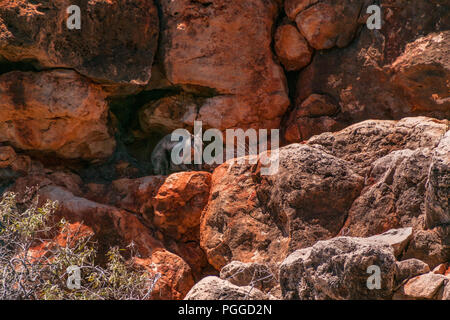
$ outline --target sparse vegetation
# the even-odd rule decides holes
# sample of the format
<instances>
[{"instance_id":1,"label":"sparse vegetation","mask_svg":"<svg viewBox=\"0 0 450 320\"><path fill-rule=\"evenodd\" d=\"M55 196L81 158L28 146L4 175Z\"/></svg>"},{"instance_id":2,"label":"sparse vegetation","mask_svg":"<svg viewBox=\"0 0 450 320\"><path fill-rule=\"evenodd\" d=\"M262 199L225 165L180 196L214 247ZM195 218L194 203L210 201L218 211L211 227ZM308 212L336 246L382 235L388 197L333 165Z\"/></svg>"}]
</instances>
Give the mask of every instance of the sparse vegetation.
<instances>
[{"instance_id":1,"label":"sparse vegetation","mask_svg":"<svg viewBox=\"0 0 450 320\"><path fill-rule=\"evenodd\" d=\"M135 252L133 244L124 249L113 247L106 253L106 262L102 265L97 262L98 254L92 233L87 231L86 227L81 224L70 224L64 219L55 224L53 214L57 207L57 203L49 201L40 206L39 199L30 188L23 199L19 202L15 193L5 193L2 197L0 203L0 299L14 300L21 299L48 299L53 300L68 299L72 300L111 299L115 300L130 299L148 299L160 274L153 275L136 267L132 262ZM80 286L74 289L69 289L68 280L71 275L71 266L77 266L80 271ZM127 252L131 258L126 260L121 252Z\"/></svg>"}]
</instances>

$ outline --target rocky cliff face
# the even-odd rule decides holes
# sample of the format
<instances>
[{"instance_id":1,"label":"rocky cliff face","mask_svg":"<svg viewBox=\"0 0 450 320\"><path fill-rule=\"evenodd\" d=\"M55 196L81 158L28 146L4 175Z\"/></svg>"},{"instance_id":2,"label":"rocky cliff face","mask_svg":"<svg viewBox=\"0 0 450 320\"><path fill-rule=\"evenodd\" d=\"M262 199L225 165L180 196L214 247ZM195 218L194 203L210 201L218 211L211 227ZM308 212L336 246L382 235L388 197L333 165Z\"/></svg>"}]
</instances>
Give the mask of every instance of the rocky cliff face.
<instances>
[{"instance_id":1,"label":"rocky cliff face","mask_svg":"<svg viewBox=\"0 0 450 320\"><path fill-rule=\"evenodd\" d=\"M36 186L41 199L59 200L58 215L73 224L83 222L95 234L101 248L135 243L141 257L134 262L162 275L152 297L158 299L450 299L450 8L447 1L365 0L257 0L237 1L215 0L128 0L18 1L0 0L0 191L10 190L22 195L28 186ZM194 121L202 121L204 129L280 129L282 142L277 173L267 176L261 174L261 164L227 162L212 170L175 173L169 176L152 176L150 154L160 139L177 128L193 129ZM382 14L381 30L369 30L366 26L368 5L379 4ZM67 9L72 4L81 8L81 30L66 28ZM367 289L368 266L380 266L382 275L380 291Z\"/></svg>"}]
</instances>

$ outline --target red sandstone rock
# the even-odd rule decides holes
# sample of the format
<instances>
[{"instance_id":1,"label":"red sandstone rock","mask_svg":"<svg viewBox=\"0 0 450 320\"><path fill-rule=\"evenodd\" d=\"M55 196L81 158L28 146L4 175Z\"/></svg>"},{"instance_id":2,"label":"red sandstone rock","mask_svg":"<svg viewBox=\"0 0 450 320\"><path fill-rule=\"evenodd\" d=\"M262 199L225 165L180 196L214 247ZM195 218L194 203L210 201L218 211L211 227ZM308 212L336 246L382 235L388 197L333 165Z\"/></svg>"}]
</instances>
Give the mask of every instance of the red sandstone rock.
<instances>
[{"instance_id":1,"label":"red sandstone rock","mask_svg":"<svg viewBox=\"0 0 450 320\"><path fill-rule=\"evenodd\" d=\"M439 33L432 33L413 42L407 45L403 54L394 61L391 67L394 73L392 80L393 85L399 88L404 95L412 112L416 113L423 112L433 112L437 114L443 114L446 118L450 118L450 92L448 83L450 80L450 62L448 57L450 56L450 31L446 31Z\"/></svg>"},{"instance_id":2,"label":"red sandstone rock","mask_svg":"<svg viewBox=\"0 0 450 320\"><path fill-rule=\"evenodd\" d=\"M68 3L60 1L45 1L5 0L0 7L0 54L12 61L18 61L26 59L36 59L43 67L61 67L73 69L90 78L115 83L144 85L150 80L153 58L157 48L159 26L157 9L152 0L128 0L124 1L112 0L105 1L101 0L90 1L86 0L75 0ZM67 15L66 10L71 5L78 5L81 10L81 30L69 30L66 26Z\"/></svg>"},{"instance_id":3,"label":"red sandstone rock","mask_svg":"<svg viewBox=\"0 0 450 320\"><path fill-rule=\"evenodd\" d=\"M383 22L381 30L369 30L364 26L352 44L345 48L317 51L311 63L300 72L297 84L295 105L299 105L312 94L325 94L333 98L340 107L340 112L331 118L339 124L338 129L367 119L399 119L410 116L427 116L440 119L449 119L448 90L446 84L449 80L448 67L446 63L448 54L448 27L450 20L448 4L419 0L412 2L405 0L392 1L385 0L380 1ZM312 8L327 1L294 1L286 1L285 5L294 4L302 6L314 2ZM311 121L311 128L305 131L312 131L316 124ZM283 127L289 126L284 122Z\"/></svg>"},{"instance_id":4,"label":"red sandstone rock","mask_svg":"<svg viewBox=\"0 0 450 320\"><path fill-rule=\"evenodd\" d=\"M90 82L73 71L63 70L37 73L27 72L12 72L0 75L0 142L7 142L19 149L36 151L48 154L54 154L62 158L75 159L79 158L89 160L102 159L111 155L115 147L115 142L107 127L107 106L104 93L100 90L99 86Z\"/></svg>"},{"instance_id":5,"label":"red sandstone rock","mask_svg":"<svg viewBox=\"0 0 450 320\"><path fill-rule=\"evenodd\" d=\"M191 268L187 265L185 261L176 255L165 250L157 250L152 254L151 258L136 258L135 263L144 267L153 274L159 273L161 277L156 283L151 297L156 300L182 300L195 283L191 272Z\"/></svg>"},{"instance_id":6,"label":"red sandstone rock","mask_svg":"<svg viewBox=\"0 0 450 320\"><path fill-rule=\"evenodd\" d=\"M73 194L80 197L83 193L82 188L82 181L80 177L72 173L68 172L54 172L50 170L41 170L39 171L34 171L23 177L18 178L10 189L10 191L17 193L22 196L27 187L36 187L39 189L43 188L47 186L56 186L61 187L69 191Z\"/></svg>"},{"instance_id":7,"label":"red sandstone rock","mask_svg":"<svg viewBox=\"0 0 450 320\"><path fill-rule=\"evenodd\" d=\"M0 168L5 168L9 166L14 162L17 157L17 156L14 149L12 147L8 146L3 146L5 147L0 147Z\"/></svg>"},{"instance_id":8,"label":"red sandstone rock","mask_svg":"<svg viewBox=\"0 0 450 320\"><path fill-rule=\"evenodd\" d=\"M309 7L319 2L319 0L285 0L284 3L284 7L286 14L290 19L294 21L297 15L302 11L308 7Z\"/></svg>"},{"instance_id":9,"label":"red sandstone rock","mask_svg":"<svg viewBox=\"0 0 450 320\"><path fill-rule=\"evenodd\" d=\"M89 185L89 191L85 194L89 199L133 212L143 217L154 229L155 237L163 243L164 247L181 257L187 262L192 269L195 278L198 279L204 276L204 272L210 272L210 267L204 253L199 246L199 233L200 215L206 205L209 193L211 174L206 172L179 172L168 177L152 176L135 179L122 179L114 181L109 186L94 184Z\"/></svg>"},{"instance_id":10,"label":"red sandstone rock","mask_svg":"<svg viewBox=\"0 0 450 320\"><path fill-rule=\"evenodd\" d=\"M155 203L154 198L162 184L164 183L165 177L159 176L150 176L136 179L120 179L112 182L111 186L106 195L106 199L100 200L98 201L105 203L142 215L148 222L152 222Z\"/></svg>"},{"instance_id":11,"label":"red sandstone rock","mask_svg":"<svg viewBox=\"0 0 450 320\"><path fill-rule=\"evenodd\" d=\"M324 132L333 132L338 130L342 128L342 125L335 121L333 118L326 116L316 118L302 117L296 118L293 112L285 130L284 136L286 143L292 143L301 142L306 140L315 135L320 134Z\"/></svg>"},{"instance_id":12,"label":"red sandstone rock","mask_svg":"<svg viewBox=\"0 0 450 320\"><path fill-rule=\"evenodd\" d=\"M162 35L161 48L164 54L164 66L168 80L175 85L184 85L205 88L213 92L213 97L206 100L200 109L198 120L203 120L205 126L221 129L236 127L249 127L276 128L289 104L286 81L281 67L274 62L271 47L271 30L277 14L277 6L273 1L251 0L243 2L223 0L211 2L182 0L176 1L162 0Z\"/></svg>"},{"instance_id":13,"label":"red sandstone rock","mask_svg":"<svg viewBox=\"0 0 450 320\"><path fill-rule=\"evenodd\" d=\"M183 172L174 174L168 177L159 189L155 199L154 225L166 235L170 236L176 239L182 239L185 241L199 241L199 234L200 216L208 201L211 179L211 174L206 172Z\"/></svg>"},{"instance_id":14,"label":"red sandstone rock","mask_svg":"<svg viewBox=\"0 0 450 320\"><path fill-rule=\"evenodd\" d=\"M156 101L153 101L141 108L139 112L139 120L141 128L146 132L152 132L152 130L161 130L164 132L171 132L180 128L187 128L192 130L197 113L198 103L192 96L185 94L181 94L179 95L166 97Z\"/></svg>"},{"instance_id":15,"label":"red sandstone rock","mask_svg":"<svg viewBox=\"0 0 450 320\"><path fill-rule=\"evenodd\" d=\"M31 261L35 261L39 258L49 255L50 251L56 246L64 247L68 246L72 247L78 240L85 238L92 237L95 235L92 229L78 222L74 223L68 223L64 230L60 233L56 235L53 239L46 240L33 247L29 249L27 253L31 259Z\"/></svg>"},{"instance_id":16,"label":"red sandstone rock","mask_svg":"<svg viewBox=\"0 0 450 320\"><path fill-rule=\"evenodd\" d=\"M297 1L297 5L295 10L288 10L288 15L294 16L295 11L299 13L295 16L295 20L300 31L314 49L328 49L337 46L342 48L348 45L354 36L360 23L360 14L364 13L369 1L353 0L346 0L337 2L330 0L323 0L321 1Z\"/></svg>"},{"instance_id":17,"label":"red sandstone rock","mask_svg":"<svg viewBox=\"0 0 450 320\"><path fill-rule=\"evenodd\" d=\"M304 101L291 112L287 121L284 136L287 143L292 143L304 141L317 134L336 131L343 128L342 124L335 121L332 117L340 111L338 107L331 98L325 95L312 94Z\"/></svg>"},{"instance_id":18,"label":"red sandstone rock","mask_svg":"<svg viewBox=\"0 0 450 320\"><path fill-rule=\"evenodd\" d=\"M339 110L339 109L335 102L329 97L325 95L313 94L304 101L299 105L297 115L299 117L313 117L328 116L332 116L336 114Z\"/></svg>"},{"instance_id":19,"label":"red sandstone rock","mask_svg":"<svg viewBox=\"0 0 450 320\"><path fill-rule=\"evenodd\" d=\"M294 71L299 70L308 65L311 60L313 50L309 46L307 42L295 26L289 24L285 24L278 27L275 36L275 49L278 57L287 71Z\"/></svg>"},{"instance_id":20,"label":"red sandstone rock","mask_svg":"<svg viewBox=\"0 0 450 320\"><path fill-rule=\"evenodd\" d=\"M345 218L346 213L352 202L358 195L363 183L362 178L352 171L349 164L315 148L296 144L280 149L280 167L278 172L272 176L260 176L255 165L225 163L214 171L212 178L212 185L209 202L202 216L201 227L201 245L207 255L209 262L218 270L233 260L245 262L280 262L289 252L313 244L319 240L326 239L336 236Z\"/></svg>"}]
</instances>

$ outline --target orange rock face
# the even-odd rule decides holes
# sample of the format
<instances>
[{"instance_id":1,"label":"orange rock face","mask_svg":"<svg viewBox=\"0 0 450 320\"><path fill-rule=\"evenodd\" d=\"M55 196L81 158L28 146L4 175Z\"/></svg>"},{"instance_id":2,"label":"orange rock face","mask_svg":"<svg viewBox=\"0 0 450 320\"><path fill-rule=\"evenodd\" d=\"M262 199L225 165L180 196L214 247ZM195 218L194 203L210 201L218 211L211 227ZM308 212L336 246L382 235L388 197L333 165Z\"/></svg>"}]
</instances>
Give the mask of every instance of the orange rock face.
<instances>
[{"instance_id":1,"label":"orange rock face","mask_svg":"<svg viewBox=\"0 0 450 320\"><path fill-rule=\"evenodd\" d=\"M297 13L295 20L300 31L314 49L328 49L335 46L344 47L348 45L353 38L359 25L359 17L361 12L365 12L365 4L370 1L352 0L346 0L338 2L324 0L326 1L296 1L297 5L287 4L288 11L288 15L293 16ZM289 4L295 1L288 1Z\"/></svg>"},{"instance_id":2,"label":"orange rock face","mask_svg":"<svg viewBox=\"0 0 450 320\"><path fill-rule=\"evenodd\" d=\"M133 262L160 276L153 299L183 299L193 285L208 276L218 275L224 265L276 266L297 249L322 247L317 242L344 236L350 248L356 248L348 237L368 237L396 228L412 229L411 238L399 258L415 260L406 264L433 268L450 261L449 191L450 85L450 5L443 0L233 0L90 0L54 1L0 0L0 192L11 190L22 196L27 187L35 187L42 200L48 198L61 203L55 218L66 218L74 230L84 223L83 232L93 234L103 254L112 246L124 247L133 242L140 256ZM202 167L206 172L181 172L166 176L151 176L156 171L150 155L161 139L177 128L192 129L194 120L202 121L205 129L279 129L281 134L280 165L273 175L263 176L261 160L255 164L228 163ZM288 289L301 297L362 297L356 291L361 282L356 276L335 294L334 270L325 282L317 267L300 268L295 259ZM193 290L191 297L225 297L227 291L244 298L245 290L213 277ZM369 30L365 25L367 6L375 2L382 10L381 30ZM81 30L66 28L69 4L81 7ZM55 243L64 244L67 236L63 233L33 249L33 255L43 254ZM326 247L315 265L332 266L337 256ZM415 284L410 296L428 297L428 279ZM367 243L366 254L349 249L354 261L368 261L372 247ZM279 297L284 286L275 275L272 291ZM432 293L434 298L449 296L449 285ZM335 247L338 251L343 242L338 239ZM414 276L406 272L403 281ZM364 270L357 262L354 270ZM390 281L399 277L389 273Z\"/></svg>"},{"instance_id":3,"label":"orange rock face","mask_svg":"<svg viewBox=\"0 0 450 320\"><path fill-rule=\"evenodd\" d=\"M61 67L74 69L82 74L91 78L111 83L134 84L145 84L149 81L151 74L151 68L158 41L158 12L152 0L126 1L109 0L103 1L75 0L68 3L61 1L37 1L31 2L23 0L18 1L8 0L1 3L0 10L0 54L12 61L18 61L26 59L36 59L43 67ZM70 5L80 6L81 30L71 30L66 27L66 21L69 15L65 13Z\"/></svg>"},{"instance_id":4,"label":"orange rock face","mask_svg":"<svg viewBox=\"0 0 450 320\"><path fill-rule=\"evenodd\" d=\"M72 71L60 70L56 71L37 73L30 73L12 72L0 75L0 142L7 142L17 148L25 150L32 150L48 154L53 154L63 158L74 159L79 158L89 160L102 159L111 155L115 147L115 142L109 132L107 125L107 106L104 93L98 87Z\"/></svg>"},{"instance_id":5,"label":"orange rock face","mask_svg":"<svg viewBox=\"0 0 450 320\"><path fill-rule=\"evenodd\" d=\"M287 71L294 71L299 70L309 64L313 51L309 46L307 42L294 25L286 24L279 27L278 28L275 35L275 49L278 57Z\"/></svg>"},{"instance_id":6,"label":"orange rock face","mask_svg":"<svg viewBox=\"0 0 450 320\"><path fill-rule=\"evenodd\" d=\"M4 147L0 147L0 168L4 168L7 167L13 163L13 162L17 157L17 156L14 149L12 147L6 146Z\"/></svg>"},{"instance_id":7,"label":"orange rock face","mask_svg":"<svg viewBox=\"0 0 450 320\"><path fill-rule=\"evenodd\" d=\"M291 113L286 123L284 138L287 143L293 143L306 140L315 135L324 132L330 132L342 129L342 125L336 121L331 117L339 113L339 108L331 98L325 95L313 94L298 106Z\"/></svg>"},{"instance_id":8,"label":"orange rock face","mask_svg":"<svg viewBox=\"0 0 450 320\"><path fill-rule=\"evenodd\" d=\"M200 216L208 200L211 180L211 174L204 172L184 172L171 175L166 179L164 183L159 189L155 199L154 225L168 235L176 239L182 239L185 241L199 240L199 234Z\"/></svg>"},{"instance_id":9,"label":"orange rock face","mask_svg":"<svg viewBox=\"0 0 450 320\"><path fill-rule=\"evenodd\" d=\"M200 109L198 120L204 120L205 126L221 129L236 127L246 127L255 126L265 128L274 128L278 126L281 117L287 109L289 102L285 77L281 67L274 62L271 50L271 31L277 12L277 5L271 1L252 0L244 2L223 0L210 2L206 5L201 2L162 0L162 49L164 53L164 64L168 79L171 83L195 86L212 89L216 96L207 99Z\"/></svg>"},{"instance_id":10,"label":"orange rock face","mask_svg":"<svg viewBox=\"0 0 450 320\"><path fill-rule=\"evenodd\" d=\"M210 267L203 251L199 245L199 231L200 217L208 199L211 181L211 174L206 172L180 172L167 177L159 176L152 176L135 179L121 179L114 181L109 186L96 184L88 184L88 190L84 196L94 201L132 212L143 218L147 226L151 227L152 231L157 239L169 250L184 259L192 269L195 278L198 279L204 276L204 272L210 272Z\"/></svg>"},{"instance_id":11,"label":"orange rock face","mask_svg":"<svg viewBox=\"0 0 450 320\"><path fill-rule=\"evenodd\" d=\"M412 4L403 0L392 5L393 1L383 0L380 4L383 24L381 30L370 30L363 24L352 43L346 47L317 51L309 65L300 71L295 92L295 105L300 106L310 95L317 94L330 96L341 109L331 118L340 125L334 126L324 126L316 119L308 121L301 119L304 132L336 131L349 125L369 119L393 119L397 120L410 116L425 116L441 119L450 119L450 114L448 90L449 75L448 58L449 38L448 28L450 21L449 8L447 4L418 0ZM315 9L318 5L328 7L330 12L347 12L345 7L351 1L311 1L293 0L284 2L298 19L298 23L308 25L314 41L326 43L321 34L325 35L329 27L342 22L351 29L356 20L348 21L344 17L325 22L329 14L323 15ZM301 18L302 14L311 10L317 12L307 19ZM292 123L284 122L281 127L291 127ZM332 42L340 40L340 36L332 36ZM314 35L315 27L320 28ZM366 11L363 7L361 15ZM348 18L353 15L349 11ZM408 29L407 25L415 25ZM309 43L309 38L303 34ZM286 120L295 117L291 115ZM312 25L315 20L317 25ZM294 10L298 6L298 12ZM319 23L323 17L323 23Z\"/></svg>"},{"instance_id":12,"label":"orange rock face","mask_svg":"<svg viewBox=\"0 0 450 320\"><path fill-rule=\"evenodd\" d=\"M194 279L191 272L191 268L187 265L185 261L176 255L165 250L159 250L154 252L150 258L144 259L136 258L135 263L144 267L153 274L159 273L162 277L156 282L154 290L152 294L152 298L158 300L182 300L194 284Z\"/></svg>"},{"instance_id":13,"label":"orange rock face","mask_svg":"<svg viewBox=\"0 0 450 320\"><path fill-rule=\"evenodd\" d=\"M137 260L136 263L144 266L155 273L161 273L161 279L157 282L153 294L153 298L162 299L182 299L194 283L191 268L182 258L165 250L163 244L153 237L150 230L133 214L110 206L104 205L82 198L76 197L71 193L61 187L47 186L40 190L41 197L59 202L58 216L66 218L71 223L82 223L93 230L99 243L99 251L106 252L111 245L118 245L122 248L133 242L142 258Z\"/></svg>"}]
</instances>

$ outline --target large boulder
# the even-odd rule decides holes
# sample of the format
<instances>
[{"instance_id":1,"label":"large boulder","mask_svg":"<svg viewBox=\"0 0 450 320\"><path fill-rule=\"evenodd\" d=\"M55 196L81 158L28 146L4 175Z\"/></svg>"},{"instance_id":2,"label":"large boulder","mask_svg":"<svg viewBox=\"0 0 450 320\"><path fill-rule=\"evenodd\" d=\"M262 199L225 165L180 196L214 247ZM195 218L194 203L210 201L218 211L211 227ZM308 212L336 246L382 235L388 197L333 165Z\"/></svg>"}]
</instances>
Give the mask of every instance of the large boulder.
<instances>
[{"instance_id":1,"label":"large boulder","mask_svg":"<svg viewBox=\"0 0 450 320\"><path fill-rule=\"evenodd\" d=\"M392 249L389 245L366 239L345 237L340 237L329 240L317 242L314 246L296 251L286 258L280 267L280 285L285 299L319 300L328 299L344 300L349 299L387 299L391 297L395 286L396 261ZM376 266L380 268L381 285L380 289L372 290L367 286L368 280L371 275L368 271L370 266Z\"/></svg>"},{"instance_id":2,"label":"large boulder","mask_svg":"<svg viewBox=\"0 0 450 320\"><path fill-rule=\"evenodd\" d=\"M448 224L447 226L437 227L430 230L416 230L402 258L403 259L417 258L427 263L431 268L435 268L438 265L445 262L450 261L450 227Z\"/></svg>"},{"instance_id":3,"label":"large boulder","mask_svg":"<svg viewBox=\"0 0 450 320\"><path fill-rule=\"evenodd\" d=\"M341 126L325 127L321 130L338 130L344 126L369 119L399 119L410 116L426 116L441 119L450 117L448 88L446 84L449 80L448 54L449 42L450 13L448 2L420 0L412 2L405 0L378 0L382 15L382 30L370 30L364 26L356 38L348 47L317 51L311 63L300 72L295 93L295 106L299 106L312 94L326 94L333 98L340 107L340 112L331 118ZM315 1L289 0L284 3L293 16L297 16L298 11L317 6L331 6L325 1ZM311 132L315 126L315 122L307 122L300 118L299 123L305 132ZM309 137L298 137L303 140ZM343 5L348 1L341 1Z\"/></svg>"},{"instance_id":4,"label":"large boulder","mask_svg":"<svg viewBox=\"0 0 450 320\"><path fill-rule=\"evenodd\" d=\"M42 187L39 191L39 194L42 199L47 199L58 202L57 218L66 218L70 223L81 222L93 229L99 236L99 238L105 240L100 244L106 246L113 244L127 245L134 241L139 253L143 256L151 255L154 250L162 248L162 244L152 236L151 232L146 228L136 216L123 210L91 201L80 197L75 196L69 191L59 186L51 185Z\"/></svg>"},{"instance_id":5,"label":"large boulder","mask_svg":"<svg viewBox=\"0 0 450 320\"><path fill-rule=\"evenodd\" d=\"M194 286L188 293L185 298L185 300L268 300L270 297L262 292L258 289L249 286L245 287L239 287L225 280L223 280L217 277L210 276L203 279Z\"/></svg>"},{"instance_id":6,"label":"large boulder","mask_svg":"<svg viewBox=\"0 0 450 320\"><path fill-rule=\"evenodd\" d=\"M450 195L450 129L443 138L438 146L434 149L428 181L425 200L426 225L430 228L440 225L449 224L450 222L450 207L449 203Z\"/></svg>"},{"instance_id":7,"label":"large boulder","mask_svg":"<svg viewBox=\"0 0 450 320\"><path fill-rule=\"evenodd\" d=\"M428 178L432 152L429 148L419 149L413 151L409 149L394 151L382 158L375 161L370 168L366 181L366 187L360 196L352 205L343 232L350 236L369 236L384 232L393 228L410 227L420 230L425 228L424 195Z\"/></svg>"},{"instance_id":8,"label":"large boulder","mask_svg":"<svg viewBox=\"0 0 450 320\"><path fill-rule=\"evenodd\" d=\"M419 148L424 148L433 149L438 146L443 136L449 129L450 122L447 120L440 120L423 117L416 117L412 118L405 118L399 121L379 120L368 120L355 124L335 133L324 133L308 140L308 145L319 145L335 156L350 162L358 173L364 176L369 172L372 164L377 160L387 155L393 151L406 149L415 150Z\"/></svg>"},{"instance_id":9,"label":"large boulder","mask_svg":"<svg viewBox=\"0 0 450 320\"><path fill-rule=\"evenodd\" d=\"M18 1L8 0L1 3L0 10L0 54L12 61L31 60L37 60L42 67L49 68L68 68L73 69L90 78L112 83L143 85L149 81L154 57L158 43L159 25L157 9L152 0L128 0L124 1L112 0L102 0L90 1L86 0L62 1ZM81 10L81 30L71 30L67 28L66 23L68 17L67 10L72 5L78 5Z\"/></svg>"},{"instance_id":10,"label":"large boulder","mask_svg":"<svg viewBox=\"0 0 450 320\"><path fill-rule=\"evenodd\" d=\"M335 46L342 48L348 45L354 37L359 26L364 22L361 16L364 16L367 6L371 1L369 0L346 0L337 2L332 0L318 0L314 1L308 0L296 0L292 1L288 0L285 4L286 12L289 17L295 20L300 31L308 41L310 45L316 49L329 49Z\"/></svg>"},{"instance_id":11,"label":"large boulder","mask_svg":"<svg viewBox=\"0 0 450 320\"><path fill-rule=\"evenodd\" d=\"M272 175L264 176L260 174L259 165L243 164L227 162L215 170L212 177L212 184L209 201L202 216L201 227L201 246L205 250L210 264L219 270L228 263L234 260L245 262L281 262L287 254L295 250L312 245L319 240L331 238L337 235L344 222L348 209L361 190L364 179L352 171L349 163L334 157L325 152L306 145L293 144L279 150L279 167L277 172Z\"/></svg>"},{"instance_id":12,"label":"large boulder","mask_svg":"<svg viewBox=\"0 0 450 320\"><path fill-rule=\"evenodd\" d=\"M320 241L311 247L296 251L286 258L280 267L280 282L284 298L289 299L315 300L332 299L340 300L349 299L388 299L392 296L395 286L396 260L391 246L375 241L361 238L340 237L325 241ZM369 289L368 284L369 278L373 272L368 269L372 266L380 267L380 289Z\"/></svg>"},{"instance_id":13,"label":"large boulder","mask_svg":"<svg viewBox=\"0 0 450 320\"><path fill-rule=\"evenodd\" d=\"M278 12L277 4L271 0L228 1L222 0L211 2L182 0L178 1L160 0L162 12L161 52L167 78L173 85L201 89L207 98L199 108L197 120L204 120L204 126L222 129L240 127L278 128L281 119L289 104L286 80L282 69L274 60L271 47L272 37L272 28Z\"/></svg>"},{"instance_id":14,"label":"large boulder","mask_svg":"<svg viewBox=\"0 0 450 320\"><path fill-rule=\"evenodd\" d=\"M397 291L393 299L406 299L410 300L421 299L437 299L440 289L446 286L446 284L450 282L449 278L442 275L432 273L428 273L412 278Z\"/></svg>"},{"instance_id":15,"label":"large boulder","mask_svg":"<svg viewBox=\"0 0 450 320\"><path fill-rule=\"evenodd\" d=\"M155 284L154 289L152 293L151 298L155 300L179 300L183 299L195 283L190 266L180 257L173 253L163 249L161 250L157 250L148 258L135 258L135 263L143 267L154 276L159 275L161 276Z\"/></svg>"},{"instance_id":16,"label":"large boulder","mask_svg":"<svg viewBox=\"0 0 450 320\"><path fill-rule=\"evenodd\" d=\"M397 262L397 271L396 280L398 283L402 283L404 281L423 274L430 272L430 268L427 264L420 260L412 258L414 259L409 259Z\"/></svg>"},{"instance_id":17,"label":"large boulder","mask_svg":"<svg viewBox=\"0 0 450 320\"><path fill-rule=\"evenodd\" d=\"M353 202L344 226L341 231L341 235L366 237L378 234L394 228L412 227L414 232L403 258L418 258L433 267L448 260L450 235L444 221L448 199L448 188L445 182L447 178L446 153L446 139L449 126L448 120L439 120L421 117L403 119L399 121L371 120L356 124L336 133L325 133L310 139L307 143L317 148L322 148L336 156L352 163L353 169L365 178L365 185L359 197ZM427 226L426 219L444 219L444 220ZM434 172L432 168L438 168Z\"/></svg>"},{"instance_id":18,"label":"large boulder","mask_svg":"<svg viewBox=\"0 0 450 320\"><path fill-rule=\"evenodd\" d=\"M73 71L65 70L55 70L37 73L15 71L0 75L0 142L6 142L19 149L36 151L45 154L52 154L62 158L91 160L104 159L111 155L115 148L115 141L108 128L108 111L105 96L100 87Z\"/></svg>"},{"instance_id":19,"label":"large boulder","mask_svg":"<svg viewBox=\"0 0 450 320\"><path fill-rule=\"evenodd\" d=\"M113 244L124 248L133 242L139 257L135 262L155 274L159 273L161 277L158 281L152 294L153 299L182 299L194 284L194 278L190 266L180 257L166 250L162 242L153 237L152 231L148 228L134 215L124 210L94 202L83 198L77 197L67 190L59 186L49 185L39 189L39 194L42 199L48 199L58 202L57 218L64 218L70 223L82 223L94 231L100 252L104 254Z\"/></svg>"},{"instance_id":20,"label":"large boulder","mask_svg":"<svg viewBox=\"0 0 450 320\"><path fill-rule=\"evenodd\" d=\"M182 172L167 176L150 176L134 179L125 178L113 181L109 185L91 183L87 185L87 191L83 195L93 201L105 204L134 213L143 219L146 225L150 226L156 238L162 242L167 249L181 257L189 264L196 279L200 278L210 271L210 267L203 251L199 245L200 238L199 229L201 212L206 205L209 194L211 174L206 172Z\"/></svg>"}]
</instances>

